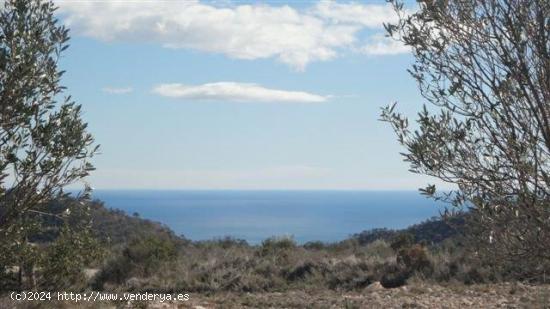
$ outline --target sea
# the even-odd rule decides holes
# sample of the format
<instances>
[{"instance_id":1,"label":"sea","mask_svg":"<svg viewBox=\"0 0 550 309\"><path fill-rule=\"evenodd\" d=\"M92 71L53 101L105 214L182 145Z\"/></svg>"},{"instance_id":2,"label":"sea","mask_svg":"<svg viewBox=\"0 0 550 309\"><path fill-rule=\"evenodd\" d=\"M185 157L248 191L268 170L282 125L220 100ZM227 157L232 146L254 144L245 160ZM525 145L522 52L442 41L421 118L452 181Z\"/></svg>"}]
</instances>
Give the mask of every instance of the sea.
<instances>
[{"instance_id":1,"label":"sea","mask_svg":"<svg viewBox=\"0 0 550 309\"><path fill-rule=\"evenodd\" d=\"M425 197L416 191L238 191L224 190L206 191L134 190L95 190L92 198L103 201L106 207L121 209L131 215L137 212L140 217L160 222L172 229L175 233L192 240L209 240L228 236L245 240L251 244L257 244L272 236L280 236L293 237L295 241L302 244L310 241L337 242L362 231L377 228L401 229L439 215L443 205Z\"/></svg>"}]
</instances>

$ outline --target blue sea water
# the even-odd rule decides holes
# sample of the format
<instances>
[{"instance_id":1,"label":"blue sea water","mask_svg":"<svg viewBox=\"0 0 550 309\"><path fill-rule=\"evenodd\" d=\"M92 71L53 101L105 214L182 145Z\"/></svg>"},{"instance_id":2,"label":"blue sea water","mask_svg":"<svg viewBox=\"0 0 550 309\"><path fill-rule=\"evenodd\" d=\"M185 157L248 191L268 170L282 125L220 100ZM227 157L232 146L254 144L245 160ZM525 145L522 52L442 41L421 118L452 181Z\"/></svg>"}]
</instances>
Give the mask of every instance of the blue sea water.
<instances>
[{"instance_id":1,"label":"blue sea water","mask_svg":"<svg viewBox=\"0 0 550 309\"><path fill-rule=\"evenodd\" d=\"M205 240L227 236L231 236L245 240L252 244L256 244L271 236L292 236L299 243L316 240L330 242L342 240L355 233L374 228L403 228L437 215L442 206L414 191L198 191L96 190L93 197L104 201L107 207L121 209L130 214L139 213L141 217L160 222L168 226L178 234L193 240Z\"/></svg>"}]
</instances>

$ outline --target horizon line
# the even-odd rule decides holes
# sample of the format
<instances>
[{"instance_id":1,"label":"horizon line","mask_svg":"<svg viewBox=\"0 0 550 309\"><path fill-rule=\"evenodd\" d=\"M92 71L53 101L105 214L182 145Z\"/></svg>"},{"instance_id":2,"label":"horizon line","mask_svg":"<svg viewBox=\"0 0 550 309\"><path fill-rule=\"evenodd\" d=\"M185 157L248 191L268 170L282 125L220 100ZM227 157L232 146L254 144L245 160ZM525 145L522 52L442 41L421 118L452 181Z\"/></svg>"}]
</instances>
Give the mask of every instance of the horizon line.
<instances>
[{"instance_id":1,"label":"horizon line","mask_svg":"<svg viewBox=\"0 0 550 309\"><path fill-rule=\"evenodd\" d=\"M419 189L394 189L390 188L386 189L378 188L379 189L367 188L352 188L350 189L342 188L292 188L288 189L284 188L267 188L263 189L253 188L93 188L92 192L97 191L334 191L355 192L359 191L364 192L397 192L419 192ZM76 188L71 188L66 191L76 191L81 190Z\"/></svg>"}]
</instances>

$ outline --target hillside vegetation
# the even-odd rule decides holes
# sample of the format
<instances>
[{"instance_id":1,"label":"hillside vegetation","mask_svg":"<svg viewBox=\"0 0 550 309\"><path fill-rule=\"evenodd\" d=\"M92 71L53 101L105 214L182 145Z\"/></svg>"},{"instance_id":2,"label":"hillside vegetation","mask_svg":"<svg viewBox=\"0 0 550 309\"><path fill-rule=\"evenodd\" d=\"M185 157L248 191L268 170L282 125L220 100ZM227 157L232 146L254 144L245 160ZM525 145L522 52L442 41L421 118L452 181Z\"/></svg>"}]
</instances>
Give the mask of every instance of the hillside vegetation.
<instances>
[{"instance_id":1,"label":"hillside vegetation","mask_svg":"<svg viewBox=\"0 0 550 309\"><path fill-rule=\"evenodd\" d=\"M136 215L130 216L119 210L108 210L101 202L95 201L90 206L94 232L109 249L105 259L90 283L94 289L102 290L215 292L224 291L253 292L284 291L295 288L310 289L353 290L363 288L378 280L386 287L395 287L403 285L411 278L415 277L438 282L459 281L465 283L479 283L499 280L501 276L482 261L471 258L461 246L460 232L463 227L464 217L454 218L447 222L434 218L402 230L379 229L362 232L342 241L334 243L311 242L301 245L287 237L273 237L265 240L259 245L250 245L246 241L228 237L204 241L191 241L176 235L166 226L141 218Z\"/></svg>"},{"instance_id":2,"label":"hillside vegetation","mask_svg":"<svg viewBox=\"0 0 550 309\"><path fill-rule=\"evenodd\" d=\"M195 306L261 307L265 306L302 307L332 306L353 308L373 304L394 306L409 305L421 308L435 308L442 306L475 308L480 306L490 308L495 307L494 297L499 297L498 305L531 304L533 308L541 308L550 295L545 286L533 287L520 283L505 270L474 255L463 237L467 215L453 217L446 221L434 218L401 230L375 229L362 232L336 243L310 242L300 245L289 237L274 237L266 239L259 245L250 245L246 241L228 237L203 241L191 241L182 236L175 235L169 228L157 222L141 218L138 214L128 215L124 211L106 208L100 200L87 203L92 232L102 253L99 258L81 268L83 276L67 278L71 284L64 287L67 291L89 291L149 293L192 293L192 301L184 305ZM46 248L57 242L56 233L41 234L35 236L36 245ZM37 268L36 273L40 289L49 290L47 274ZM11 282L5 278L12 276L13 285L2 286L4 292L17 288L15 274L4 269L3 282ZM50 205L52 211L67 202L58 201ZM47 230L55 231L56 221L50 221L45 224L50 226ZM44 304L25 303L29 305L42 308ZM77 224L78 213L69 222ZM146 308L152 304L131 304ZM61 307L71 304L55 303Z\"/></svg>"}]
</instances>

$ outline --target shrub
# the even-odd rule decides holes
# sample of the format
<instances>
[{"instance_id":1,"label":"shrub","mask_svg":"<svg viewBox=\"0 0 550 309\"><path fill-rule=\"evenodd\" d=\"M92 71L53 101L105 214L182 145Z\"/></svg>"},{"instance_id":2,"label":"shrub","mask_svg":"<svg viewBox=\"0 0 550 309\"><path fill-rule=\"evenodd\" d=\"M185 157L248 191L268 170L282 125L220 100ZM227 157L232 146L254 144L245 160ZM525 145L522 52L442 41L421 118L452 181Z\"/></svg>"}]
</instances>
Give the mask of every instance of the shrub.
<instances>
[{"instance_id":1,"label":"shrub","mask_svg":"<svg viewBox=\"0 0 550 309\"><path fill-rule=\"evenodd\" d=\"M309 261L299 265L286 274L285 277L288 281L293 281L302 280L309 275L312 274L316 267L316 265Z\"/></svg>"},{"instance_id":2,"label":"shrub","mask_svg":"<svg viewBox=\"0 0 550 309\"><path fill-rule=\"evenodd\" d=\"M350 290L364 288L373 282L374 278L370 272L369 265L363 262L355 263L351 263L343 260L335 265L327 271L327 283L329 288L336 290Z\"/></svg>"},{"instance_id":3,"label":"shrub","mask_svg":"<svg viewBox=\"0 0 550 309\"><path fill-rule=\"evenodd\" d=\"M87 265L89 265L96 260L101 260L104 253L88 230L77 232L71 230L65 226L55 241L47 246L39 260L40 275L39 278L39 287L44 290L56 290L79 289L83 288L86 282L83 269Z\"/></svg>"},{"instance_id":4,"label":"shrub","mask_svg":"<svg viewBox=\"0 0 550 309\"><path fill-rule=\"evenodd\" d=\"M415 243L414 235L413 235L409 233L400 233L394 237L393 238L391 242L390 247L396 252L403 248L408 247Z\"/></svg>"},{"instance_id":5,"label":"shrub","mask_svg":"<svg viewBox=\"0 0 550 309\"><path fill-rule=\"evenodd\" d=\"M146 277L151 275L158 271L164 263L173 260L177 258L177 250L176 246L173 242L166 238L151 236L143 239L135 239L129 243L122 253L109 260L102 268L96 277L93 283L94 288L98 289L102 289L104 284L108 282L112 283L121 284L132 276L137 276Z\"/></svg>"},{"instance_id":6,"label":"shrub","mask_svg":"<svg viewBox=\"0 0 550 309\"><path fill-rule=\"evenodd\" d=\"M428 257L428 254L424 246L417 244L407 248L400 249L397 255L397 263L402 265L408 270L412 272L418 272L427 270L431 268L431 263Z\"/></svg>"},{"instance_id":7,"label":"shrub","mask_svg":"<svg viewBox=\"0 0 550 309\"><path fill-rule=\"evenodd\" d=\"M148 237L144 239L137 239L130 243L123 251L123 257L136 267L143 269L143 275L149 275L151 271L161 263L176 258L177 253L175 244L167 239L155 237Z\"/></svg>"},{"instance_id":8,"label":"shrub","mask_svg":"<svg viewBox=\"0 0 550 309\"><path fill-rule=\"evenodd\" d=\"M367 256L373 257L377 258L381 260L386 259L395 255L394 251L386 241L382 240L377 240L368 244L365 249L365 252Z\"/></svg>"},{"instance_id":9,"label":"shrub","mask_svg":"<svg viewBox=\"0 0 550 309\"><path fill-rule=\"evenodd\" d=\"M394 288L399 287L405 285L407 280L411 276L411 272L398 265L390 264L385 267L385 271L380 280L380 284L385 288Z\"/></svg>"},{"instance_id":10,"label":"shrub","mask_svg":"<svg viewBox=\"0 0 550 309\"><path fill-rule=\"evenodd\" d=\"M262 255L266 255L275 253L288 250L293 249L297 247L296 243L292 237L284 236L282 237L274 237L268 238L262 242L260 252Z\"/></svg>"}]
</instances>

